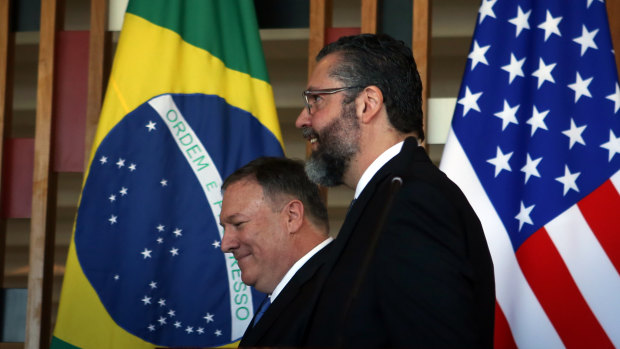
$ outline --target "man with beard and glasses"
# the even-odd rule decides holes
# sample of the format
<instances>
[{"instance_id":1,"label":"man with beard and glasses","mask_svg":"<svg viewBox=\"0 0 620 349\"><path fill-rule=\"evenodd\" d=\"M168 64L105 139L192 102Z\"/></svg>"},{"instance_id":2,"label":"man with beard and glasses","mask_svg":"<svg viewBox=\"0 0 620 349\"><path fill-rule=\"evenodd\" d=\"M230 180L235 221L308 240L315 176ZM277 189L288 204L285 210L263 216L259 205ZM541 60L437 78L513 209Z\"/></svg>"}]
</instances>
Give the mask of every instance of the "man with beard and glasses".
<instances>
[{"instance_id":1,"label":"man with beard and glasses","mask_svg":"<svg viewBox=\"0 0 620 349\"><path fill-rule=\"evenodd\" d=\"M317 64L303 95L306 106L295 122L311 145L312 153L306 164L306 172L312 181L325 186L345 185L355 189L355 199L329 252L321 280L321 287L303 345L313 347L351 347L492 348L495 305L493 265L481 224L462 192L430 160L420 144L423 139L421 83L411 51L402 42L385 35L364 34L340 39L324 48L317 56Z\"/></svg>"}]
</instances>

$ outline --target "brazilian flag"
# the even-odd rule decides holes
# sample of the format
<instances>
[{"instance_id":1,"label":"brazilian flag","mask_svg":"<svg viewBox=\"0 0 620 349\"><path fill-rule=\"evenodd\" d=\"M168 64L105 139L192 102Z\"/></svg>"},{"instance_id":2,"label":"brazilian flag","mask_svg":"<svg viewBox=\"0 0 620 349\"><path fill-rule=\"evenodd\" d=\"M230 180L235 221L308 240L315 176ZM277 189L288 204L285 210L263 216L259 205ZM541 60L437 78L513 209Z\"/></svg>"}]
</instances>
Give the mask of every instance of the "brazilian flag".
<instances>
[{"instance_id":1,"label":"brazilian flag","mask_svg":"<svg viewBox=\"0 0 620 349\"><path fill-rule=\"evenodd\" d=\"M223 231L219 225L222 180L239 167L261 155L282 156L282 141L271 88L268 79L252 0L130 0L128 6L84 183L68 259L52 346L56 348L97 348L208 347L232 345L241 337L263 295L244 285L235 258L219 250Z\"/></svg>"}]
</instances>

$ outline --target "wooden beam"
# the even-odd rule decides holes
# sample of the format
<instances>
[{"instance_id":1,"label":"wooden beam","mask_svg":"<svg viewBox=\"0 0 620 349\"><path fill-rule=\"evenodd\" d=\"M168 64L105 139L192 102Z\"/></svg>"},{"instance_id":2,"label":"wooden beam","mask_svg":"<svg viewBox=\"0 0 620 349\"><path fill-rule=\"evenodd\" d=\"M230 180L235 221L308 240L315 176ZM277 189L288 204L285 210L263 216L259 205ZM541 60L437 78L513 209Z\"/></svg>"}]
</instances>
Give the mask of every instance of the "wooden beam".
<instances>
[{"instance_id":1,"label":"wooden beam","mask_svg":"<svg viewBox=\"0 0 620 349\"><path fill-rule=\"evenodd\" d=\"M423 86L422 97L422 104L424 131L427 135L427 110L428 100L430 93L429 72L430 50L430 39L431 35L430 24L431 13L430 4L430 0L413 0L413 10L412 47L413 53ZM426 141L422 144L426 147Z\"/></svg>"},{"instance_id":2,"label":"wooden beam","mask_svg":"<svg viewBox=\"0 0 620 349\"><path fill-rule=\"evenodd\" d=\"M362 0L361 7L361 33L370 33L374 34L377 33L377 29L378 17L377 19L378 11L378 0Z\"/></svg>"},{"instance_id":3,"label":"wooden beam","mask_svg":"<svg viewBox=\"0 0 620 349\"><path fill-rule=\"evenodd\" d=\"M6 150L4 146L5 142L9 135L10 127L12 104L12 85L13 61L14 35L11 31L10 0L0 1L0 188L2 188L2 184L5 179L3 175L3 167ZM3 284L4 278L4 274L6 239L6 222L0 217L0 288ZM0 212L3 212L3 206L8 204L0 197Z\"/></svg>"},{"instance_id":4,"label":"wooden beam","mask_svg":"<svg viewBox=\"0 0 620 349\"><path fill-rule=\"evenodd\" d=\"M310 25L308 59L308 76L311 75L316 64L315 58L325 44L326 33L326 29L332 26L332 0L310 0Z\"/></svg>"},{"instance_id":5,"label":"wooden beam","mask_svg":"<svg viewBox=\"0 0 620 349\"><path fill-rule=\"evenodd\" d=\"M106 41L106 26L108 18L108 0L91 0L90 27L89 52L88 85L85 137L85 169L88 165L90 158L90 154L101 111L104 93L104 72Z\"/></svg>"},{"instance_id":6,"label":"wooden beam","mask_svg":"<svg viewBox=\"0 0 620 349\"><path fill-rule=\"evenodd\" d=\"M616 63L619 74L620 74L620 0L607 0L606 3L609 23L612 40L612 44L614 48L615 52Z\"/></svg>"},{"instance_id":7,"label":"wooden beam","mask_svg":"<svg viewBox=\"0 0 620 349\"><path fill-rule=\"evenodd\" d=\"M326 34L327 28L332 26L332 19L333 7L332 0L310 0L310 17L309 24L310 30L309 37L308 60L308 77L310 77L316 65L316 61L315 58L320 51L324 47L326 40ZM320 194L326 206L327 206L327 188L323 187L320 187ZM310 144L306 140L306 158L308 158L311 152Z\"/></svg>"},{"instance_id":8,"label":"wooden beam","mask_svg":"<svg viewBox=\"0 0 620 349\"><path fill-rule=\"evenodd\" d=\"M38 72L34 156L32 215L31 219L28 286L28 296L26 320L26 331L25 348L30 349L49 347L50 339L51 305L54 235L55 203L55 188L56 182L54 173L49 169L52 157L52 117L54 62L56 35L59 26L58 7L58 0L42 0L41 4Z\"/></svg>"}]
</instances>

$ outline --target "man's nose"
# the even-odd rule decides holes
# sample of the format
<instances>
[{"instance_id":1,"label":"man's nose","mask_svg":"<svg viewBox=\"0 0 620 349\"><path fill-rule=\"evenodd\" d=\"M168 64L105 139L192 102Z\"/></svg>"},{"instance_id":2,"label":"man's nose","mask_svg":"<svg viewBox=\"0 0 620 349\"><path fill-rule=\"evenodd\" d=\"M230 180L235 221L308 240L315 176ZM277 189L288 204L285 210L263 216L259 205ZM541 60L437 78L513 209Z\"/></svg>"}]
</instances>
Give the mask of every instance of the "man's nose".
<instances>
[{"instance_id":1,"label":"man's nose","mask_svg":"<svg viewBox=\"0 0 620 349\"><path fill-rule=\"evenodd\" d=\"M239 244L233 233L232 233L226 229L225 228L224 234L221 241L221 250L226 253L231 252L237 248L238 248Z\"/></svg>"},{"instance_id":2,"label":"man's nose","mask_svg":"<svg viewBox=\"0 0 620 349\"><path fill-rule=\"evenodd\" d=\"M298 128L306 127L310 127L311 126L310 119L310 115L307 108L302 108L302 110L296 120L295 125Z\"/></svg>"}]
</instances>

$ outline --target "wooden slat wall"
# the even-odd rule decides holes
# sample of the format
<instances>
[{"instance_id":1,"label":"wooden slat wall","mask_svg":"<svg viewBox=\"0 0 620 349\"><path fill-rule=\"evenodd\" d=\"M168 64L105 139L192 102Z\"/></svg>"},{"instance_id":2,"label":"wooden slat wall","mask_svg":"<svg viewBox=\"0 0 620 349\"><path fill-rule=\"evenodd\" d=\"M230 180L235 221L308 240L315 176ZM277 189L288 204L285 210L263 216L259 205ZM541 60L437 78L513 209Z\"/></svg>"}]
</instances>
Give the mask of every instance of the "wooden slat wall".
<instances>
[{"instance_id":1,"label":"wooden slat wall","mask_svg":"<svg viewBox=\"0 0 620 349\"><path fill-rule=\"evenodd\" d=\"M362 0L361 5L361 33L377 33L378 12L377 14L378 6L378 0Z\"/></svg>"},{"instance_id":2,"label":"wooden slat wall","mask_svg":"<svg viewBox=\"0 0 620 349\"><path fill-rule=\"evenodd\" d=\"M332 25L332 8L333 10L332 0L309 0L310 2L309 36L308 57L308 77L311 75L316 65L315 57L318 54L325 43L327 28ZM327 206L327 188L321 186L320 190L322 199ZM308 157L311 152L310 144L306 141L306 157Z\"/></svg>"},{"instance_id":3,"label":"wooden slat wall","mask_svg":"<svg viewBox=\"0 0 620 349\"><path fill-rule=\"evenodd\" d=\"M36 112L32 215L31 219L30 236L27 312L25 349L44 348L49 347L51 315L51 298L53 277L52 273L54 244L54 229L56 184L54 173L49 169L52 157L52 114L53 92L54 62L56 35L59 26L58 5L57 0L41 0L41 12Z\"/></svg>"},{"instance_id":4,"label":"wooden slat wall","mask_svg":"<svg viewBox=\"0 0 620 349\"><path fill-rule=\"evenodd\" d=\"M422 104L424 131L426 134L427 126L427 111L428 99L430 95L429 65L430 55L430 40L431 36L430 27L431 17L430 0L413 0L413 10L412 47L413 53L423 86L422 97Z\"/></svg>"},{"instance_id":5,"label":"wooden slat wall","mask_svg":"<svg viewBox=\"0 0 620 349\"><path fill-rule=\"evenodd\" d=\"M85 138L85 168L88 164L91 149L102 105L104 92L104 78L105 52L107 40L106 30L106 26L108 18L108 11L107 0L91 0L90 21L89 60L88 77L88 87Z\"/></svg>"},{"instance_id":6,"label":"wooden slat wall","mask_svg":"<svg viewBox=\"0 0 620 349\"><path fill-rule=\"evenodd\" d=\"M308 55L308 76L310 76L316 64L315 58L325 43L326 29L332 25L332 0L309 0L310 2L309 46Z\"/></svg>"},{"instance_id":7,"label":"wooden slat wall","mask_svg":"<svg viewBox=\"0 0 620 349\"><path fill-rule=\"evenodd\" d=\"M12 53L14 45L10 31L10 7L11 1L0 1L0 188L2 188L2 184L5 179L2 175L3 171L4 157L5 150L4 143L7 138L10 122L10 117L12 98L12 80L9 75L10 62L13 55ZM0 287L2 287L4 279L5 251L6 245L6 224L2 218L0 218ZM2 212L3 206L7 204L3 202L0 195L0 212Z\"/></svg>"}]
</instances>

